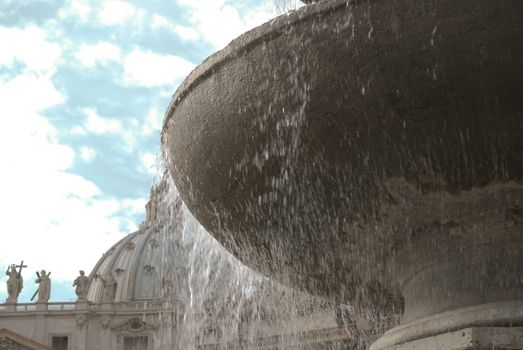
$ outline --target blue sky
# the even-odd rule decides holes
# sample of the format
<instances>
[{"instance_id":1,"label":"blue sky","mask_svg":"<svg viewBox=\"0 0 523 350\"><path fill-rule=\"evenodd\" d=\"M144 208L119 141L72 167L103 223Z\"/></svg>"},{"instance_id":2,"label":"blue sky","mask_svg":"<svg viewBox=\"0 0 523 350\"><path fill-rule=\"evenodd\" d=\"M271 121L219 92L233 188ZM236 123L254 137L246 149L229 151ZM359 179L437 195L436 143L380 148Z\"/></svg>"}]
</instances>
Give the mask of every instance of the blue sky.
<instances>
[{"instance_id":1,"label":"blue sky","mask_svg":"<svg viewBox=\"0 0 523 350\"><path fill-rule=\"evenodd\" d=\"M0 0L0 157L2 164L0 175L1 212L0 269L0 303L7 297L4 272L7 265L24 260L29 267L22 273L26 284L19 301L28 301L36 288L34 284L35 271L44 269L52 271L53 289L51 301L67 301L75 298L71 282L81 268L89 272L102 254L124 235L135 230L143 219L149 188L158 166L159 136L163 114L175 89L187 74L206 57L221 48L238 35L297 5L297 0L280 1L276 4L269 0L152 0L148 1L98 0Z\"/></svg>"}]
</instances>

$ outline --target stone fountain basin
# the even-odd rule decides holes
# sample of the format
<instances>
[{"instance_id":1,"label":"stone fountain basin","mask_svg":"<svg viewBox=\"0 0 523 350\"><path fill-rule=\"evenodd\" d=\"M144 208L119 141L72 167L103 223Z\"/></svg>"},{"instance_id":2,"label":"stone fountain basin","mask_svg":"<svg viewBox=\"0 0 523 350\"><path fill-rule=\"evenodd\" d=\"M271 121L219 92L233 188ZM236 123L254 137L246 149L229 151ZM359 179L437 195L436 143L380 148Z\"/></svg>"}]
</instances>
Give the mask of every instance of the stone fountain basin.
<instances>
[{"instance_id":1,"label":"stone fountain basin","mask_svg":"<svg viewBox=\"0 0 523 350\"><path fill-rule=\"evenodd\" d=\"M481 256L492 241L522 236L517 214L523 197L523 0L457 0L423 1L413 0L377 1L331 1L309 6L273 20L245 34L198 66L178 88L166 113L161 139L168 168L184 201L200 223L242 262L269 276L311 292L387 306L417 271L444 259L462 259L463 246L474 256ZM426 306L408 305L412 319L453 307L446 302L429 310ZM419 297L430 298L430 290Z\"/></svg>"}]
</instances>

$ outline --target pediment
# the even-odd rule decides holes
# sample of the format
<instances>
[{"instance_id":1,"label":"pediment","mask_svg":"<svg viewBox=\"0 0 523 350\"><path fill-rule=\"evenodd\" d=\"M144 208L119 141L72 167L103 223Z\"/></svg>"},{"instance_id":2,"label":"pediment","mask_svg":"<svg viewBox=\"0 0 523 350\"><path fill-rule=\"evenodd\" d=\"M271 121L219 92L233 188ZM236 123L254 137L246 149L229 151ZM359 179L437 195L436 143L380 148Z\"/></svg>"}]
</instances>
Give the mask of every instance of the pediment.
<instances>
[{"instance_id":1,"label":"pediment","mask_svg":"<svg viewBox=\"0 0 523 350\"><path fill-rule=\"evenodd\" d=\"M51 350L48 347L38 343L26 337L5 328L1 328L0 331L0 350Z\"/></svg>"},{"instance_id":2,"label":"pediment","mask_svg":"<svg viewBox=\"0 0 523 350\"><path fill-rule=\"evenodd\" d=\"M111 328L116 331L139 332L156 330L159 326L144 321L139 318L132 318L127 320L126 320L112 326Z\"/></svg>"}]
</instances>

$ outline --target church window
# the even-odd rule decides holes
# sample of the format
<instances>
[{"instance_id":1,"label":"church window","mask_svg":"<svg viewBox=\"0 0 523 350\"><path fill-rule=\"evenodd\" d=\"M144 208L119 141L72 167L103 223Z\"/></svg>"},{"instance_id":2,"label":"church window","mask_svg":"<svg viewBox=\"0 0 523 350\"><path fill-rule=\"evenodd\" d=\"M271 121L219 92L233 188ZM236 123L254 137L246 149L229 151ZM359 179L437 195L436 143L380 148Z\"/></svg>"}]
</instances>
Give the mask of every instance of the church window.
<instances>
[{"instance_id":1,"label":"church window","mask_svg":"<svg viewBox=\"0 0 523 350\"><path fill-rule=\"evenodd\" d=\"M52 339L52 349L55 350L68 350L68 337L66 336L53 336Z\"/></svg>"},{"instance_id":2,"label":"church window","mask_svg":"<svg viewBox=\"0 0 523 350\"><path fill-rule=\"evenodd\" d=\"M124 337L124 349L122 350L148 350L148 336L128 336Z\"/></svg>"}]
</instances>

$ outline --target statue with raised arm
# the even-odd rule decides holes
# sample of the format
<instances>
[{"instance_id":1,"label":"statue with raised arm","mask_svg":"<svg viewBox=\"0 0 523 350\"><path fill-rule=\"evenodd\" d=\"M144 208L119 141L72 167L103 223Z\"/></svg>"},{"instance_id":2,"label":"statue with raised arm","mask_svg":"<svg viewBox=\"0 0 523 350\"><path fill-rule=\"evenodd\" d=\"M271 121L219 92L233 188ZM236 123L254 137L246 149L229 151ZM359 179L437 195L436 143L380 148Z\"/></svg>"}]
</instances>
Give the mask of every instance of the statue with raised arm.
<instances>
[{"instance_id":1,"label":"statue with raised arm","mask_svg":"<svg viewBox=\"0 0 523 350\"><path fill-rule=\"evenodd\" d=\"M117 282L115 277L114 277L112 272L108 272L104 278L100 275L96 275L96 278L100 278L104 286L103 301L106 302L113 302L115 301L117 286Z\"/></svg>"},{"instance_id":2,"label":"statue with raised arm","mask_svg":"<svg viewBox=\"0 0 523 350\"><path fill-rule=\"evenodd\" d=\"M89 279L85 274L83 270L80 270L79 273L80 274L74 281L72 286L76 286L76 290L75 290L78 300L86 300L90 280Z\"/></svg>"},{"instance_id":3,"label":"statue with raised arm","mask_svg":"<svg viewBox=\"0 0 523 350\"><path fill-rule=\"evenodd\" d=\"M165 301L171 301L172 297L173 283L171 275L171 273L167 272L163 277L161 283L161 289L162 299Z\"/></svg>"},{"instance_id":4,"label":"statue with raised arm","mask_svg":"<svg viewBox=\"0 0 523 350\"><path fill-rule=\"evenodd\" d=\"M41 270L40 275L37 271L36 273L38 278L37 278L35 282L39 284L38 295L37 303L47 303L50 297L51 289L50 271L48 274L45 270Z\"/></svg>"},{"instance_id":5,"label":"statue with raised arm","mask_svg":"<svg viewBox=\"0 0 523 350\"><path fill-rule=\"evenodd\" d=\"M6 275L9 276L7 280L7 287L8 297L6 301L8 303L16 303L19 295L23 287L23 279L21 275L21 267L18 272L14 263L7 268ZM20 265L23 266L23 264Z\"/></svg>"}]
</instances>

